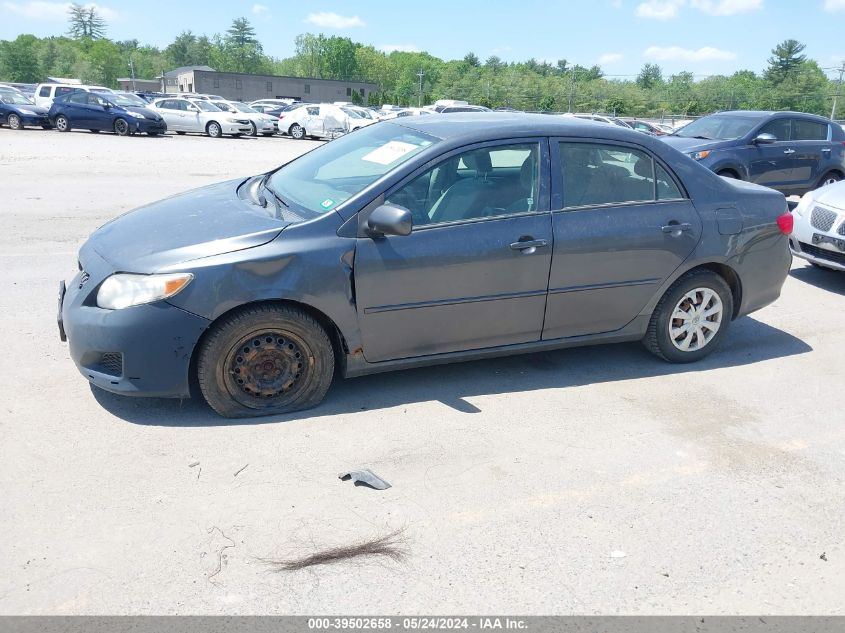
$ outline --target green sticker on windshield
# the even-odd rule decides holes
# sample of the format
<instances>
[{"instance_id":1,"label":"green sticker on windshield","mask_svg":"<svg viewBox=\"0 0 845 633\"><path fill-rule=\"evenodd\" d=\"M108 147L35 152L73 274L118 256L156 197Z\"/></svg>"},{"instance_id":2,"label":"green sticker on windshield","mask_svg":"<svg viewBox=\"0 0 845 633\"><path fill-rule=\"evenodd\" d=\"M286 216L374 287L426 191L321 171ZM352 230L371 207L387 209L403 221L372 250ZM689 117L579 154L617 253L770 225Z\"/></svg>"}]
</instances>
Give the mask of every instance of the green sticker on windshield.
<instances>
[{"instance_id":1,"label":"green sticker on windshield","mask_svg":"<svg viewBox=\"0 0 845 633\"><path fill-rule=\"evenodd\" d=\"M332 199L325 199L321 204L322 208L327 209L331 208L335 203Z\"/></svg>"}]
</instances>

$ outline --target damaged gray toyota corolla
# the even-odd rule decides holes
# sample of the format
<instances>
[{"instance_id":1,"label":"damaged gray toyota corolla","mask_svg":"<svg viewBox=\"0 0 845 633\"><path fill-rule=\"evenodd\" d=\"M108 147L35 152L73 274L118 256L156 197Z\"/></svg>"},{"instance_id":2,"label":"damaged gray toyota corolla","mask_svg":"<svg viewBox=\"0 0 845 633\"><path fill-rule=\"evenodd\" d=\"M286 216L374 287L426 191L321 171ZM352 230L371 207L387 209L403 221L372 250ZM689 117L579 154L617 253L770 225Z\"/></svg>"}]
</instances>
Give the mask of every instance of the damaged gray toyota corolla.
<instances>
[{"instance_id":1,"label":"damaged gray toyota corolla","mask_svg":"<svg viewBox=\"0 0 845 633\"><path fill-rule=\"evenodd\" d=\"M194 383L214 410L227 417L263 415L313 407L323 399L337 370L344 377L423 365L595 343L641 340L658 356L673 363L699 360L719 345L731 321L777 299L792 259L786 242L792 221L780 192L721 178L659 140L622 128L551 116L492 113L404 118L367 127L325 145L268 174L206 187L135 210L99 228L79 251L79 273L60 294L59 328L81 373L95 386L125 395L188 397Z\"/></svg>"}]
</instances>

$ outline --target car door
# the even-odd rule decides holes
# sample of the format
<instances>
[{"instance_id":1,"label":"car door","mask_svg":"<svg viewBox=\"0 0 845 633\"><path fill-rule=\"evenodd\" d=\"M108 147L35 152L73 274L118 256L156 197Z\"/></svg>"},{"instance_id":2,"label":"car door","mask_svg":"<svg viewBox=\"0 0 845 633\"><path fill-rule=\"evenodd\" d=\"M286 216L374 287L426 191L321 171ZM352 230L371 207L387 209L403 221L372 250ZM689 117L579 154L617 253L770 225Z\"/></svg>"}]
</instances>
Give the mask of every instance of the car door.
<instances>
[{"instance_id":1,"label":"car door","mask_svg":"<svg viewBox=\"0 0 845 633\"><path fill-rule=\"evenodd\" d=\"M93 129L110 131L113 130L113 122L114 118L106 101L94 93L89 92L87 95L87 107L90 124L89 129Z\"/></svg>"},{"instance_id":2,"label":"car door","mask_svg":"<svg viewBox=\"0 0 845 633\"><path fill-rule=\"evenodd\" d=\"M205 126L208 119L201 110L200 107L189 101L180 99L178 104L179 106L179 115L185 130L198 133L205 133Z\"/></svg>"},{"instance_id":3,"label":"car door","mask_svg":"<svg viewBox=\"0 0 845 633\"><path fill-rule=\"evenodd\" d=\"M172 99L156 102L155 109L162 117L167 125L168 130L175 131L184 131L183 121L179 115L178 105L177 100Z\"/></svg>"},{"instance_id":4,"label":"car door","mask_svg":"<svg viewBox=\"0 0 845 633\"><path fill-rule=\"evenodd\" d=\"M92 117L90 109L88 105L88 93L83 91L79 91L65 98L62 110L69 121L71 126L77 128L92 129Z\"/></svg>"},{"instance_id":5,"label":"car door","mask_svg":"<svg viewBox=\"0 0 845 633\"><path fill-rule=\"evenodd\" d=\"M549 214L547 140L534 138L471 146L451 153L418 169L416 173L386 193L385 201L411 209L415 222L410 235L379 238L358 237L354 262L356 302L366 361L372 362L538 341L541 335L553 241Z\"/></svg>"},{"instance_id":6,"label":"car door","mask_svg":"<svg viewBox=\"0 0 845 633\"><path fill-rule=\"evenodd\" d=\"M793 156L795 152L792 141L791 119L782 117L770 121L751 134L751 140L762 134L772 134L777 140L772 143L750 143L745 150L748 154L749 178L751 182L770 187L785 187L794 181L794 161Z\"/></svg>"},{"instance_id":7,"label":"car door","mask_svg":"<svg viewBox=\"0 0 845 633\"><path fill-rule=\"evenodd\" d=\"M306 114L302 125L305 129L308 135L322 136L325 132L324 117L323 109L318 106L308 106L306 109Z\"/></svg>"},{"instance_id":8,"label":"car door","mask_svg":"<svg viewBox=\"0 0 845 633\"><path fill-rule=\"evenodd\" d=\"M699 216L677 180L668 169L642 147L603 140L557 139L552 142L552 217L554 248L549 283L549 292L542 338L546 340L608 332L621 329L636 317L662 284L691 253L700 239L702 228Z\"/></svg>"},{"instance_id":9,"label":"car door","mask_svg":"<svg viewBox=\"0 0 845 633\"><path fill-rule=\"evenodd\" d=\"M794 166L793 183L796 187L805 188L811 188L822 176L832 152L832 144L829 140L830 130L828 124L808 118L796 118L792 118L792 132L793 148L795 152L792 156Z\"/></svg>"}]
</instances>

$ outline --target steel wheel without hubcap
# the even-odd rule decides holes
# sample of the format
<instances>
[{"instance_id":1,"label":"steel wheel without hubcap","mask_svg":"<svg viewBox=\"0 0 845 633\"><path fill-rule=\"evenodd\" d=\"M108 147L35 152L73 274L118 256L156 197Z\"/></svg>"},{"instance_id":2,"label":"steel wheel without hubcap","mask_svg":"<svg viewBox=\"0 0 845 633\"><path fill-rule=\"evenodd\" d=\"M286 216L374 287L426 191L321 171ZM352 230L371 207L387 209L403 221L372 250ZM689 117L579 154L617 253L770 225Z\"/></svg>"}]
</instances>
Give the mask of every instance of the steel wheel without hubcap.
<instances>
[{"instance_id":1,"label":"steel wheel without hubcap","mask_svg":"<svg viewBox=\"0 0 845 633\"><path fill-rule=\"evenodd\" d=\"M19 116L15 114L9 114L8 119L8 124L11 129L15 130L19 130L23 128L21 120Z\"/></svg>"},{"instance_id":2,"label":"steel wheel without hubcap","mask_svg":"<svg viewBox=\"0 0 845 633\"><path fill-rule=\"evenodd\" d=\"M60 132L66 132L70 131L70 127L69 122L65 116L61 115L55 119L55 123L56 129Z\"/></svg>"},{"instance_id":3,"label":"steel wheel without hubcap","mask_svg":"<svg viewBox=\"0 0 845 633\"><path fill-rule=\"evenodd\" d=\"M207 127L207 132L210 137L215 138L220 138L222 135L222 129L218 123L214 122L210 122Z\"/></svg>"},{"instance_id":4,"label":"steel wheel without hubcap","mask_svg":"<svg viewBox=\"0 0 845 633\"><path fill-rule=\"evenodd\" d=\"M722 301L716 293L707 288L697 288L685 294L675 307L668 325L670 339L676 348L684 352L694 352L704 348L714 337L720 329L723 316L723 308Z\"/></svg>"},{"instance_id":5,"label":"steel wheel without hubcap","mask_svg":"<svg viewBox=\"0 0 845 633\"><path fill-rule=\"evenodd\" d=\"M124 136L128 135L130 130L129 125L124 119L118 118L114 124L114 130L117 135Z\"/></svg>"}]
</instances>

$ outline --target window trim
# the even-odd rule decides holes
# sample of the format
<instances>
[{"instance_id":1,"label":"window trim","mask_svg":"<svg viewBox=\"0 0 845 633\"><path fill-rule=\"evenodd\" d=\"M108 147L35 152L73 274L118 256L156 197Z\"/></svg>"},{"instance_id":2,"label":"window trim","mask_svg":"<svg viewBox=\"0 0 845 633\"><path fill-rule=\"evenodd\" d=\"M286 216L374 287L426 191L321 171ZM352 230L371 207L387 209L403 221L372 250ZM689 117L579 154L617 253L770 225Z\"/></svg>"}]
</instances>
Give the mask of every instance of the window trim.
<instances>
[{"instance_id":1,"label":"window trim","mask_svg":"<svg viewBox=\"0 0 845 633\"><path fill-rule=\"evenodd\" d=\"M688 192L682 181L672 169L661 158L644 146L629 142L610 139L587 137L550 137L550 143L551 193L552 213L557 213L586 210L674 203L681 201L691 202ZM650 200L615 202L570 206L563 206L563 199L562 164L560 150L560 143L579 143L605 145L612 145L644 153L652 159L653 189L654 199ZM657 193L656 175L655 164L659 164L674 182L682 197L676 198L659 199Z\"/></svg>"},{"instance_id":2,"label":"window trim","mask_svg":"<svg viewBox=\"0 0 845 633\"><path fill-rule=\"evenodd\" d=\"M549 141L548 137L516 137L507 139L500 139L469 144L455 148L443 153L419 166L397 183L382 192L383 199L387 200L391 195L430 169L455 156L482 148L506 145L515 145L535 143L539 145L539 164L540 170L538 199L537 210L529 211L433 223L413 226L412 232L427 230L437 228L477 223L524 216L536 216L550 213L550 168Z\"/></svg>"},{"instance_id":3,"label":"window trim","mask_svg":"<svg viewBox=\"0 0 845 633\"><path fill-rule=\"evenodd\" d=\"M790 125L790 135L791 137L795 135L795 123L799 121L809 123L826 126L827 130L826 135L824 139L794 139L790 142L799 143L817 143L830 142L832 139L832 129L830 123L827 123L813 119L798 117L792 117Z\"/></svg>"}]
</instances>

